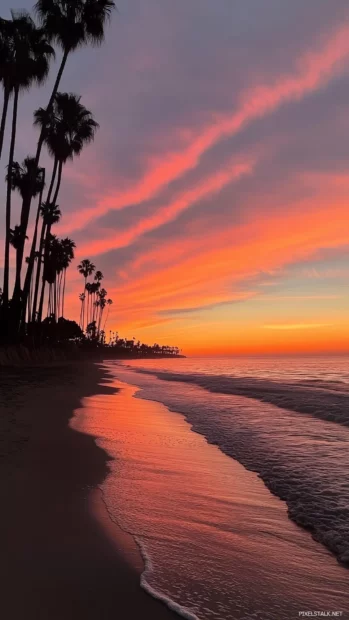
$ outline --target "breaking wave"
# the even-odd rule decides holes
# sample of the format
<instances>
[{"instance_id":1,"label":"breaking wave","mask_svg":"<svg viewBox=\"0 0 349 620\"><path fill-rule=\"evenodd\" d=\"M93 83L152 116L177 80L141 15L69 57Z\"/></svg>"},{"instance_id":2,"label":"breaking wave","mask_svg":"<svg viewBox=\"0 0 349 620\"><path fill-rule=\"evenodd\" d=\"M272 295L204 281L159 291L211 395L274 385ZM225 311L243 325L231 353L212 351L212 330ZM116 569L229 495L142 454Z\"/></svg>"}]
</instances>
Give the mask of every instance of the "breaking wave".
<instances>
[{"instance_id":1,"label":"breaking wave","mask_svg":"<svg viewBox=\"0 0 349 620\"><path fill-rule=\"evenodd\" d=\"M168 381L175 381L193 383L209 391L218 393L238 395L269 403L281 408L301 413L309 414L324 420L336 422L349 427L349 385L338 381L305 380L298 383L281 383L265 379L232 377L202 374L188 374L152 371L132 368L140 373L156 375L157 378Z\"/></svg>"}]
</instances>

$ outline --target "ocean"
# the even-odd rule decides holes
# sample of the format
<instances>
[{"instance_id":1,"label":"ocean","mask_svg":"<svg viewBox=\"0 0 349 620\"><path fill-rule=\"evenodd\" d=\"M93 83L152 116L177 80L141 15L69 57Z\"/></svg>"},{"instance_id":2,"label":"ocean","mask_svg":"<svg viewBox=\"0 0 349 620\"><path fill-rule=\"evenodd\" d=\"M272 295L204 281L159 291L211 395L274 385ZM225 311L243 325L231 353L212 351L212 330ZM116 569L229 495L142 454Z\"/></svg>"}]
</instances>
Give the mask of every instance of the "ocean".
<instances>
[{"instance_id":1,"label":"ocean","mask_svg":"<svg viewBox=\"0 0 349 620\"><path fill-rule=\"evenodd\" d=\"M292 358L255 358L222 358L139 360L125 363L109 362L104 364L110 379L119 392L112 395L98 395L85 400L74 421L76 427L97 437L97 441L115 460L111 461L111 472L102 486L104 500L111 518L135 538L145 561L141 584L150 594L162 600L184 618L206 620L289 620L300 617L305 612L329 612L334 617L349 617L349 357Z\"/></svg>"}]
</instances>

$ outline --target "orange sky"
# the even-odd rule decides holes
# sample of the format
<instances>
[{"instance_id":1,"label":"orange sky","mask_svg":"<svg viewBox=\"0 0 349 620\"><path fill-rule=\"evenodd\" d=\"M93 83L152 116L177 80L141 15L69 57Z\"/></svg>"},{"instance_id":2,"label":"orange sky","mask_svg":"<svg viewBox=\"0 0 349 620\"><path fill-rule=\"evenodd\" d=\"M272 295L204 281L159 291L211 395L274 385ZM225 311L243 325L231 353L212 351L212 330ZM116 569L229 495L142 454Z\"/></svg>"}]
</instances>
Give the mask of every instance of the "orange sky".
<instances>
[{"instance_id":1,"label":"orange sky","mask_svg":"<svg viewBox=\"0 0 349 620\"><path fill-rule=\"evenodd\" d=\"M70 59L61 88L80 93L101 126L94 144L88 147L79 160L65 167L60 201L63 217L54 233L73 238L77 245L76 260L69 272L66 305L69 317L79 319L78 296L84 284L75 267L81 259L90 258L105 275L103 283L113 303L107 328L149 343L176 344L187 354L245 354L349 352L349 213L349 8L346 0L320 4L315 1L276 4L268 0L248 11L249 0L243 6L195 0L184 10L167 0L162 3L150 0L146 11L122 0L105 46L99 50L79 52ZM35 135L28 111L42 104L43 90L29 93L20 111L18 158L26 156ZM46 153L45 165L51 166Z\"/></svg>"}]
</instances>

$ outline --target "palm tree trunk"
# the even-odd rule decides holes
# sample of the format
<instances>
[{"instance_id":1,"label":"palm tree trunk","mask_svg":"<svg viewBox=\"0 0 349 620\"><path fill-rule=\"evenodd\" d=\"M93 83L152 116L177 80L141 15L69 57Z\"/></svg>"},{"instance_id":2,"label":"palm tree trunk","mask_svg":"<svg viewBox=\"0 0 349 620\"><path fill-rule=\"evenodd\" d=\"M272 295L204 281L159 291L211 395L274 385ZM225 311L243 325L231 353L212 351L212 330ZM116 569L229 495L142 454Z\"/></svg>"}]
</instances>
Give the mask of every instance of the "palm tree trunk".
<instances>
[{"instance_id":1,"label":"palm tree trunk","mask_svg":"<svg viewBox=\"0 0 349 620\"><path fill-rule=\"evenodd\" d=\"M1 158L3 145L4 137L6 122L8 107L10 95L10 90L7 86L4 89L4 94L3 107L0 128L0 160Z\"/></svg>"},{"instance_id":2,"label":"palm tree trunk","mask_svg":"<svg viewBox=\"0 0 349 620\"><path fill-rule=\"evenodd\" d=\"M37 149L35 159L35 166L34 164L27 195L24 200L25 204L24 207L27 212L30 213L30 210L32 198L32 193L39 164L41 153L45 138L46 130L46 124L44 123L42 127L37 146ZM55 97L57 93L70 50L68 49L64 51L61 63L54 86L51 95L48 105L46 109L46 118L48 118L51 112Z\"/></svg>"},{"instance_id":3,"label":"palm tree trunk","mask_svg":"<svg viewBox=\"0 0 349 620\"><path fill-rule=\"evenodd\" d=\"M64 269L63 289L62 296L62 316L64 319L64 303L65 299L66 281L66 269Z\"/></svg>"},{"instance_id":4,"label":"palm tree trunk","mask_svg":"<svg viewBox=\"0 0 349 620\"><path fill-rule=\"evenodd\" d=\"M17 118L18 108L19 88L17 87L14 93L13 109L12 126L8 168L7 183L6 208L6 218L5 241L4 273L3 294L3 308L5 317L7 317L8 312L9 290L9 270L10 248L11 209L12 176L12 173L16 135Z\"/></svg>"},{"instance_id":5,"label":"palm tree trunk","mask_svg":"<svg viewBox=\"0 0 349 620\"><path fill-rule=\"evenodd\" d=\"M51 314L51 297L52 295L51 290L51 285L50 283L49 288L48 302L47 309L47 316L48 318Z\"/></svg>"},{"instance_id":6,"label":"palm tree trunk","mask_svg":"<svg viewBox=\"0 0 349 620\"><path fill-rule=\"evenodd\" d=\"M63 276L63 272L61 272L58 277L58 285L57 304L57 318L59 319L61 316L61 304L62 294Z\"/></svg>"},{"instance_id":7,"label":"palm tree trunk","mask_svg":"<svg viewBox=\"0 0 349 620\"><path fill-rule=\"evenodd\" d=\"M82 317L83 303L83 299L81 302L80 316L79 327L82 328Z\"/></svg>"},{"instance_id":8,"label":"palm tree trunk","mask_svg":"<svg viewBox=\"0 0 349 620\"><path fill-rule=\"evenodd\" d=\"M21 275L23 263L23 259L29 218L29 213L24 211L24 200L22 203L21 217L20 224L22 233L22 237L20 245L17 250L16 271L15 288L14 286L13 298L16 303L20 304L21 300ZM33 261L35 256L35 251L37 239L37 234L40 211L40 207L42 202L43 191L43 187L40 194L37 212L34 232L27 272L30 284L33 265L30 270L30 262L32 250L33 250ZM23 315L25 315L26 309L27 296L23 296Z\"/></svg>"},{"instance_id":9,"label":"palm tree trunk","mask_svg":"<svg viewBox=\"0 0 349 620\"><path fill-rule=\"evenodd\" d=\"M32 322L32 315L31 313L32 309L32 305L33 287L32 289L33 284L34 274L34 269L32 272L32 278L30 284L29 292L28 297L28 311L27 318L28 324Z\"/></svg>"},{"instance_id":10,"label":"palm tree trunk","mask_svg":"<svg viewBox=\"0 0 349 620\"><path fill-rule=\"evenodd\" d=\"M39 255L36 275L32 313L33 320L35 321L40 281L42 258L44 247L44 243L46 228L45 222L43 220L39 245ZM35 257L36 243L33 238L33 241L30 257L23 293L25 303L28 294L31 272L33 269ZM46 204L50 204L52 194L58 166L58 160L55 158L50 185L46 200ZM37 221L39 221L40 209L38 206Z\"/></svg>"},{"instance_id":11,"label":"palm tree trunk","mask_svg":"<svg viewBox=\"0 0 349 620\"><path fill-rule=\"evenodd\" d=\"M42 283L40 302L38 316L38 322L41 323L42 317L46 280L45 279L45 264L47 264L48 255L49 247L49 240L51 232L51 223L47 227L45 242L44 261ZM53 204L56 204L57 199L62 179L62 175L63 163L59 161L58 171L58 175L56 189L55 194L53 200Z\"/></svg>"},{"instance_id":12,"label":"palm tree trunk","mask_svg":"<svg viewBox=\"0 0 349 620\"><path fill-rule=\"evenodd\" d=\"M86 296L86 292L87 276L85 276L84 281L84 292L83 290L84 298L82 304L82 322L81 327L84 332L85 330L85 306Z\"/></svg>"},{"instance_id":13,"label":"palm tree trunk","mask_svg":"<svg viewBox=\"0 0 349 620\"><path fill-rule=\"evenodd\" d=\"M53 309L55 323L57 320L57 273L56 275L53 286L54 295L53 298Z\"/></svg>"},{"instance_id":14,"label":"palm tree trunk","mask_svg":"<svg viewBox=\"0 0 349 620\"><path fill-rule=\"evenodd\" d=\"M104 308L101 308L100 315L98 323L98 336L100 333L100 329L102 321L103 314Z\"/></svg>"},{"instance_id":15,"label":"palm tree trunk","mask_svg":"<svg viewBox=\"0 0 349 620\"><path fill-rule=\"evenodd\" d=\"M107 313L104 325L103 331L105 332L106 326L108 320L110 308L109 304L108 306Z\"/></svg>"},{"instance_id":16,"label":"palm tree trunk","mask_svg":"<svg viewBox=\"0 0 349 620\"><path fill-rule=\"evenodd\" d=\"M57 320L58 320L60 312L60 298L61 278L61 274L58 274L56 277L57 282L56 287L56 308Z\"/></svg>"}]
</instances>

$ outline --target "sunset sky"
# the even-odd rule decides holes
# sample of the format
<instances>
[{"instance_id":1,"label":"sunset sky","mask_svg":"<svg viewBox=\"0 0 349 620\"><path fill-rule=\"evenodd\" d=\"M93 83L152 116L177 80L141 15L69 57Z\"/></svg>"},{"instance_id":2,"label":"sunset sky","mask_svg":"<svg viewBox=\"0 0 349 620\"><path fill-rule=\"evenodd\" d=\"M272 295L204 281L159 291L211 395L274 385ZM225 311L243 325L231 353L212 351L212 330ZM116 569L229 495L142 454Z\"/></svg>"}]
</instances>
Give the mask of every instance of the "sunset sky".
<instances>
[{"instance_id":1,"label":"sunset sky","mask_svg":"<svg viewBox=\"0 0 349 620\"><path fill-rule=\"evenodd\" d=\"M118 0L119 12L114 14L104 47L83 49L71 56L59 90L80 93L85 106L92 110L101 127L93 145L86 147L79 160L65 167L59 204L64 216L54 234L72 237L77 245L76 259L69 271L67 301L68 317L78 319L83 281L76 268L81 259L90 258L105 275L104 285L113 301L108 328L149 343L176 344L187 354L267 353L349 351L349 4L347 0L242 0ZM45 105L57 65L45 87L31 91L20 99L17 161L34 152L37 133L32 126L32 110ZM33 0L1 0L1 15L7 18L9 8L31 8ZM42 161L49 168L52 164L46 152ZM0 185L0 200L4 206L4 184ZM18 201L12 224L18 223Z\"/></svg>"}]
</instances>

